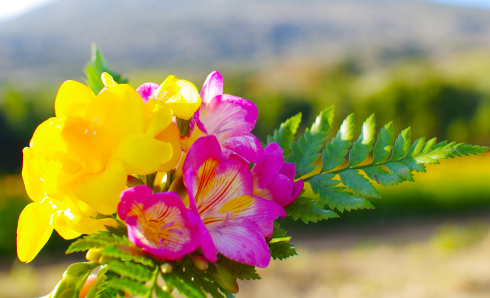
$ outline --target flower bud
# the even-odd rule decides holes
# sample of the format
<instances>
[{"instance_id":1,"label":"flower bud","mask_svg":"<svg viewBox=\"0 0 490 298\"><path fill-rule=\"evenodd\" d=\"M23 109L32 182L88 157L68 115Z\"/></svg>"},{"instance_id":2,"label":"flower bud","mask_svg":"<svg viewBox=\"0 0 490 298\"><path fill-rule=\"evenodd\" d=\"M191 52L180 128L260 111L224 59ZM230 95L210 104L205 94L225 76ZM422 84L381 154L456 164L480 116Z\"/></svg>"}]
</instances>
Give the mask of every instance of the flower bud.
<instances>
[{"instance_id":1,"label":"flower bud","mask_svg":"<svg viewBox=\"0 0 490 298\"><path fill-rule=\"evenodd\" d=\"M222 266L216 264L216 272L215 276L216 280L219 284L222 287L227 291L231 292L232 293L238 293L238 289L239 290L237 281L234 275Z\"/></svg>"},{"instance_id":2,"label":"flower bud","mask_svg":"<svg viewBox=\"0 0 490 298\"><path fill-rule=\"evenodd\" d=\"M160 266L160 269L163 274L167 274L171 273L173 269L171 264L169 263L165 263Z\"/></svg>"},{"instance_id":3,"label":"flower bud","mask_svg":"<svg viewBox=\"0 0 490 298\"><path fill-rule=\"evenodd\" d=\"M202 256L192 256L190 257L192 262L196 268L202 271L204 271L208 269L208 263L206 259Z\"/></svg>"},{"instance_id":4,"label":"flower bud","mask_svg":"<svg viewBox=\"0 0 490 298\"><path fill-rule=\"evenodd\" d=\"M102 249L97 249L93 248L93 249L88 250L86 254L86 259L89 261L99 262L100 259L102 255L101 253Z\"/></svg>"},{"instance_id":5,"label":"flower bud","mask_svg":"<svg viewBox=\"0 0 490 298\"><path fill-rule=\"evenodd\" d=\"M101 264L106 264L113 260L114 260L114 258L106 256L107 255L102 255L98 262Z\"/></svg>"}]
</instances>

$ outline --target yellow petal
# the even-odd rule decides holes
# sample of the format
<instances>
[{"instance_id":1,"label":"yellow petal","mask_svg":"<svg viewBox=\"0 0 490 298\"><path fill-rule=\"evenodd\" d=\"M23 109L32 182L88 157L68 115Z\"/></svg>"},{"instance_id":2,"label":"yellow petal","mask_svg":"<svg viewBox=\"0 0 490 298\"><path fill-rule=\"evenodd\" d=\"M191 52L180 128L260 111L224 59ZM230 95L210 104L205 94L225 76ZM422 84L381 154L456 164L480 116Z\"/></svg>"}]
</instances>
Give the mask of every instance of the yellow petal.
<instances>
[{"instance_id":1,"label":"yellow petal","mask_svg":"<svg viewBox=\"0 0 490 298\"><path fill-rule=\"evenodd\" d=\"M45 196L43 176L44 171L43 160L35 156L31 148L24 148L23 153L23 162L22 175L27 193L31 200L36 201L41 201Z\"/></svg>"},{"instance_id":2,"label":"yellow petal","mask_svg":"<svg viewBox=\"0 0 490 298\"><path fill-rule=\"evenodd\" d=\"M60 219L64 219L59 221L61 227L66 229L70 229L74 232L84 234L90 234L95 233L98 231L107 231L105 226L109 226L116 227L118 222L113 218L108 218L96 219L80 214L72 213L70 207L69 209L64 210L62 216L60 216ZM59 233L58 224L56 227Z\"/></svg>"},{"instance_id":3,"label":"yellow petal","mask_svg":"<svg viewBox=\"0 0 490 298\"><path fill-rule=\"evenodd\" d=\"M150 98L146 104L149 116L148 126L145 133L153 137L161 132L171 123L173 115L172 110L168 107L164 105L160 104L154 99Z\"/></svg>"},{"instance_id":4,"label":"yellow petal","mask_svg":"<svg viewBox=\"0 0 490 298\"><path fill-rule=\"evenodd\" d=\"M56 97L55 104L55 113L57 117L72 117L83 118L87 109L88 105L94 100L95 96L92 92L90 88L81 83L74 81L65 81L61 86Z\"/></svg>"},{"instance_id":5,"label":"yellow petal","mask_svg":"<svg viewBox=\"0 0 490 298\"><path fill-rule=\"evenodd\" d=\"M91 125L90 133L94 138L105 159L108 160L117 147L120 141L129 134L136 132L143 133L147 126L147 117L145 105L140 96L135 89L128 85L124 84L119 84L100 93L88 108L86 120Z\"/></svg>"},{"instance_id":6,"label":"yellow petal","mask_svg":"<svg viewBox=\"0 0 490 298\"><path fill-rule=\"evenodd\" d=\"M88 174L80 177L72 186L73 193L76 198L83 201L93 208L99 213L106 215L114 214L117 210L117 206L120 200L119 195L126 187L127 174L123 165L120 161L115 161L110 163L107 169L101 173L93 174Z\"/></svg>"},{"instance_id":7,"label":"yellow petal","mask_svg":"<svg viewBox=\"0 0 490 298\"><path fill-rule=\"evenodd\" d=\"M112 76L108 73L104 72L101 76L102 83L103 81L104 86L108 88L116 86L117 84L114 80Z\"/></svg>"},{"instance_id":8,"label":"yellow petal","mask_svg":"<svg viewBox=\"0 0 490 298\"><path fill-rule=\"evenodd\" d=\"M150 174L157 171L160 165L170 160L172 156L172 146L168 143L160 141L147 135L134 133L128 136L122 140L112 158L121 161L125 166L127 173L142 175Z\"/></svg>"},{"instance_id":9,"label":"yellow petal","mask_svg":"<svg viewBox=\"0 0 490 298\"><path fill-rule=\"evenodd\" d=\"M67 226L64 220L63 216L60 216L54 228L58 233L60 236L66 240L70 240L78 237L82 234L76 231L75 231Z\"/></svg>"},{"instance_id":10,"label":"yellow petal","mask_svg":"<svg viewBox=\"0 0 490 298\"><path fill-rule=\"evenodd\" d=\"M17 252L19 260L27 263L32 261L46 243L50 237L57 220L59 216L59 212L53 209L49 203L37 203L31 203L25 207L19 217L17 232Z\"/></svg>"},{"instance_id":11,"label":"yellow petal","mask_svg":"<svg viewBox=\"0 0 490 298\"><path fill-rule=\"evenodd\" d=\"M162 172L166 172L176 167L179 162L181 158L182 152L180 140L180 135L179 131L177 127L174 123L171 123L166 129L156 136L156 139L169 143L171 145L173 153L172 158L168 161L160 165L160 167L158 171Z\"/></svg>"},{"instance_id":12,"label":"yellow petal","mask_svg":"<svg viewBox=\"0 0 490 298\"><path fill-rule=\"evenodd\" d=\"M190 148L199 137L206 136L206 134L205 133L201 131L197 125L195 125L193 130L190 136L186 137L181 139L182 149L186 152L188 152Z\"/></svg>"},{"instance_id":13,"label":"yellow petal","mask_svg":"<svg viewBox=\"0 0 490 298\"><path fill-rule=\"evenodd\" d=\"M197 89L194 84L188 81L179 79L172 75L164 81L158 90L158 98L156 99L163 101L165 105L172 109L174 114L179 118L187 120L191 118L200 106L201 100Z\"/></svg>"}]
</instances>

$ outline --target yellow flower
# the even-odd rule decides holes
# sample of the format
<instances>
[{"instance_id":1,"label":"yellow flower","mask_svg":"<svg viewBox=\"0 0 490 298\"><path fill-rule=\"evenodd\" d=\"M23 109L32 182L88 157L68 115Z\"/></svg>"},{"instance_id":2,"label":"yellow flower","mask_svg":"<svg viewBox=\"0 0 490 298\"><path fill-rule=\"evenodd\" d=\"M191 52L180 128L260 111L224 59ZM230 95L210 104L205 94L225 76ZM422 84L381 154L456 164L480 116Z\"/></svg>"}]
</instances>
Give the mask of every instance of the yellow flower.
<instances>
[{"instance_id":1,"label":"yellow flower","mask_svg":"<svg viewBox=\"0 0 490 298\"><path fill-rule=\"evenodd\" d=\"M18 234L18 254L21 261L28 262L32 260L48 239L54 227L64 238L73 238L83 233L91 233L101 229L106 225L115 225L114 219L94 219L102 215L110 215L116 212L120 193L125 189L128 174L146 175L155 172L173 158L172 145L167 141L162 141L156 138L171 122L172 112L158 113L161 123L153 124L147 107L138 93L131 86L122 84L113 86L95 96L88 87L75 81L67 81L60 88L55 101L55 110L56 116L45 121L35 131L28 148L24 149L23 177L28 194L34 202L26 206L19 219Z\"/></svg>"}]
</instances>

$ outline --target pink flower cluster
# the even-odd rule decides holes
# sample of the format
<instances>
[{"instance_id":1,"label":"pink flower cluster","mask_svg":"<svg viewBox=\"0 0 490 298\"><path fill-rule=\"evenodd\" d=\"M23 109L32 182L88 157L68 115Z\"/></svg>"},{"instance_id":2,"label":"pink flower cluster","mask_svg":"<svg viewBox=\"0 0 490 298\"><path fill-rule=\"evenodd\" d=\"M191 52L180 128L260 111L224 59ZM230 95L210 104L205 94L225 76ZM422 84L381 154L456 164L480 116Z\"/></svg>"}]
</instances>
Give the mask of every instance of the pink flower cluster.
<instances>
[{"instance_id":1,"label":"pink flower cluster","mask_svg":"<svg viewBox=\"0 0 490 298\"><path fill-rule=\"evenodd\" d=\"M257 120L258 111L255 105L248 100L223 93L223 81L220 72L213 72L208 77L200 93L202 104L191 120L190 125L191 131L187 137L181 139L182 157L180 164L175 170L181 172L186 194L179 194L172 192L153 193L149 186L139 186L128 189L121 194L121 201L118 208L118 215L128 225L128 236L132 242L157 258L168 260L177 260L199 249L208 261L216 262L218 252L232 260L253 266L264 267L269 266L270 254L266 239L272 235L274 219L287 216L284 207L292 203L299 195L303 188L302 180L294 181L295 168L293 164L284 162L283 151L277 144L271 143L264 148L259 141L251 132ZM145 101L156 91L155 84L146 83L137 90Z\"/></svg>"}]
</instances>

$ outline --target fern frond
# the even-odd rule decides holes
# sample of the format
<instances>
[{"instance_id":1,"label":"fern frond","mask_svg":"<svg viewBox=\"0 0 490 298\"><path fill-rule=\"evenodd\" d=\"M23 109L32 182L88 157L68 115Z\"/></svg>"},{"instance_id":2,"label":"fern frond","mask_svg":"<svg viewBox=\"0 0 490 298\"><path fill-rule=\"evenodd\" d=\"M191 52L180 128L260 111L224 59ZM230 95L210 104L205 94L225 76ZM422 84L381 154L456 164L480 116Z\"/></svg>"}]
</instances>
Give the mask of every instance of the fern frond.
<instances>
[{"instance_id":1,"label":"fern frond","mask_svg":"<svg viewBox=\"0 0 490 298\"><path fill-rule=\"evenodd\" d=\"M237 278L243 280L254 280L261 279L261 278L258 274L253 266L247 265L237 262L231 260L225 257L220 254L216 263L224 267Z\"/></svg>"},{"instance_id":2,"label":"fern frond","mask_svg":"<svg viewBox=\"0 0 490 298\"><path fill-rule=\"evenodd\" d=\"M277 144L283 149L287 152L290 147L290 143L294 140L295 135L301 121L302 114L298 113L285 121L281 124L279 128L275 130L272 136L267 136L267 143L275 142Z\"/></svg>"},{"instance_id":3,"label":"fern frond","mask_svg":"<svg viewBox=\"0 0 490 298\"><path fill-rule=\"evenodd\" d=\"M137 281L145 283L152 278L152 270L142 264L138 264L128 261L111 260L107 265L109 270L119 275L127 277Z\"/></svg>"},{"instance_id":4,"label":"fern frond","mask_svg":"<svg viewBox=\"0 0 490 298\"><path fill-rule=\"evenodd\" d=\"M331 210L327 210L323 209L323 204L318 203L317 201L311 198L307 197L299 197L290 205L285 207L287 214L291 216L295 220L301 219L304 223L315 222L331 218L339 217L335 212Z\"/></svg>"}]
</instances>

